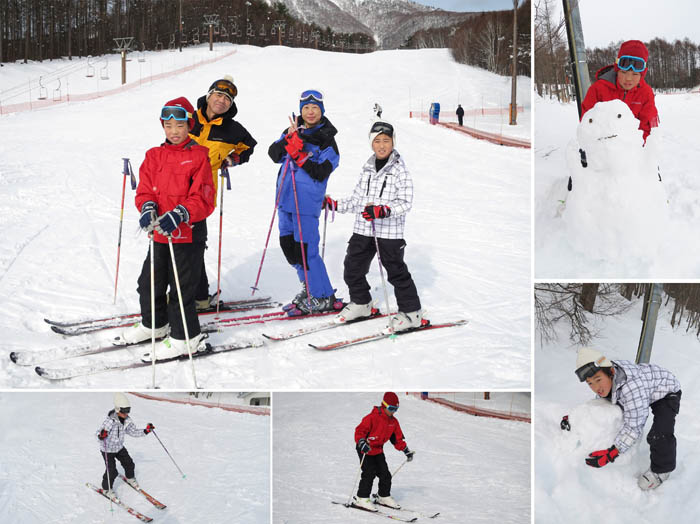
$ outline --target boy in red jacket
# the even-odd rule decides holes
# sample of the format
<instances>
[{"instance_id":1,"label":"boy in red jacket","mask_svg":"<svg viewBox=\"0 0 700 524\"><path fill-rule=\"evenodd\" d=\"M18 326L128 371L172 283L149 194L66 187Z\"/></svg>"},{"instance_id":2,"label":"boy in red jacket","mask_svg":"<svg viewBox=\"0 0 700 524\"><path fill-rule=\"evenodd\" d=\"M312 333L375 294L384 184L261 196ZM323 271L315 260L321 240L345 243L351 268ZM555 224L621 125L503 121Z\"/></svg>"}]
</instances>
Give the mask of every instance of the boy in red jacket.
<instances>
[{"instance_id":1,"label":"boy in red jacket","mask_svg":"<svg viewBox=\"0 0 700 524\"><path fill-rule=\"evenodd\" d=\"M390 441L398 451L402 451L410 462L413 458L414 452L409 450L405 441L399 422L394 416L399 406L398 396L392 392L385 392L381 406L374 407L370 414L364 417L355 430L356 449L361 462L362 473L357 495L353 497L353 506L370 511L378 511L370 498L374 477L379 477L378 494L375 503L400 510L400 506L390 495L392 478L388 468L383 450L384 443Z\"/></svg>"},{"instance_id":2,"label":"boy in red jacket","mask_svg":"<svg viewBox=\"0 0 700 524\"><path fill-rule=\"evenodd\" d=\"M141 212L139 223L142 229L154 236L154 272L155 318L151 318L151 299L150 254L146 257L138 283L142 321L124 330L113 342L118 345L139 343L150 339L152 325L157 338L167 337L156 345L156 359L166 359L188 354L188 350L168 243L168 238L172 239L191 351L205 350L206 346L195 309L195 290L200 277L207 231L205 218L215 209L215 194L207 148L199 145L187 135L194 125L193 108L186 98L182 97L166 102L159 115L167 139L164 143L147 151L139 172L140 178L135 199L136 208ZM169 285L171 298L165 297ZM146 355L143 360L150 360L152 356Z\"/></svg>"},{"instance_id":3,"label":"boy in red jacket","mask_svg":"<svg viewBox=\"0 0 700 524\"><path fill-rule=\"evenodd\" d=\"M640 121L639 129L643 131L643 137L645 142L653 127L659 126L658 112L655 105L653 92L651 87L643 81L647 71L648 51L644 44L636 39L622 43L615 64L608 65L600 69L596 74L596 81L589 87L582 104L582 116L598 102L618 99L624 101L630 108L635 117Z\"/></svg>"}]
</instances>

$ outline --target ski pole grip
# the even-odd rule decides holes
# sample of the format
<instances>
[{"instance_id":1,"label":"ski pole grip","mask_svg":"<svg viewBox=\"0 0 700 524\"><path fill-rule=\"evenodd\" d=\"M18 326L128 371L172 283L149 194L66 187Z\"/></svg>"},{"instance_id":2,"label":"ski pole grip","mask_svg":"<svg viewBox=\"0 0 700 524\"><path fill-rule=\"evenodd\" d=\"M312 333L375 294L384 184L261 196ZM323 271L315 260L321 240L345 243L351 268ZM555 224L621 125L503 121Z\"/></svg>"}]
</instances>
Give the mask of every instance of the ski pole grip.
<instances>
[{"instance_id":1,"label":"ski pole grip","mask_svg":"<svg viewBox=\"0 0 700 524\"><path fill-rule=\"evenodd\" d=\"M137 186L136 179L134 175L132 167L130 163L130 158L123 158L124 164L123 171L123 175L130 177L131 186L132 190L135 190Z\"/></svg>"},{"instance_id":2,"label":"ski pole grip","mask_svg":"<svg viewBox=\"0 0 700 524\"><path fill-rule=\"evenodd\" d=\"M220 170L220 175L221 177L226 179L226 188L227 190L231 190L230 178L229 174L228 167L224 166L222 166Z\"/></svg>"}]
</instances>

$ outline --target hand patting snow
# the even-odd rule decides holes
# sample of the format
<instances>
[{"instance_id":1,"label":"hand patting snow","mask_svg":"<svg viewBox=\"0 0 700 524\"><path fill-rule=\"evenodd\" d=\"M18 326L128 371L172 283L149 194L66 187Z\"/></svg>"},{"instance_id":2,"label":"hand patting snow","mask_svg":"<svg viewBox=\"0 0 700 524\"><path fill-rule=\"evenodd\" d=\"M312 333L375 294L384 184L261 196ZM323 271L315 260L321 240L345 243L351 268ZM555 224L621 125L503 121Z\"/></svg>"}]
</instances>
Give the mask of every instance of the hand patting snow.
<instances>
[{"instance_id":1,"label":"hand patting snow","mask_svg":"<svg viewBox=\"0 0 700 524\"><path fill-rule=\"evenodd\" d=\"M567 198L566 209L563 217L570 242L579 250L595 258L613 260L624 256L650 260L658 255L660 241L669 221L664 187L658 176L658 163L652 150L643 146L642 134L638 127L639 123L625 103L619 100L597 103L585 114L577 130L577 143L572 141L567 148L567 163L574 185ZM587 167L582 166L579 148L586 153Z\"/></svg>"}]
</instances>

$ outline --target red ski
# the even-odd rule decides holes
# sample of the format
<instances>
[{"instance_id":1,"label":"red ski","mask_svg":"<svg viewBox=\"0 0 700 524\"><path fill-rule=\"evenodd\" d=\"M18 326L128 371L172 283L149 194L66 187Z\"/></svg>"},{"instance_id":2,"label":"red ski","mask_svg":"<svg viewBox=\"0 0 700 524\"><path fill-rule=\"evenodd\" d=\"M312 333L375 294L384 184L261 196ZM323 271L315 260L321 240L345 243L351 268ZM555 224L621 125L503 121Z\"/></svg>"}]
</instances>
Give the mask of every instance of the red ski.
<instances>
[{"instance_id":1,"label":"red ski","mask_svg":"<svg viewBox=\"0 0 700 524\"><path fill-rule=\"evenodd\" d=\"M97 487L88 482L86 485L90 488L104 497L109 500L120 506L133 516L144 522L151 522L153 519L144 515L140 513L134 509L128 506L116 497L112 498L109 497L102 488Z\"/></svg>"},{"instance_id":2,"label":"red ski","mask_svg":"<svg viewBox=\"0 0 700 524\"><path fill-rule=\"evenodd\" d=\"M120 474L120 478L128 485L141 494L158 509L165 509L166 505L163 504L157 500L148 493L141 488L136 488L130 484L128 482L126 478L123 474Z\"/></svg>"}]
</instances>

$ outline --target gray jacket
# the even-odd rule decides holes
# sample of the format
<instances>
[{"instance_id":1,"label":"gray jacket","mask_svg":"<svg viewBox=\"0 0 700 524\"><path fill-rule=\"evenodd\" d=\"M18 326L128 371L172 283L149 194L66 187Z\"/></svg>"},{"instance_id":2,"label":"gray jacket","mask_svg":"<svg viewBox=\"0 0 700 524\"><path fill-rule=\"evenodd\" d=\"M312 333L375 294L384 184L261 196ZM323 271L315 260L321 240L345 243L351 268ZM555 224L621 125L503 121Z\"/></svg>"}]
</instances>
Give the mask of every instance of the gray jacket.
<instances>
[{"instance_id":1,"label":"gray jacket","mask_svg":"<svg viewBox=\"0 0 700 524\"><path fill-rule=\"evenodd\" d=\"M611 403L620 405L623 410L623 425L616 435L614 443L619 452L623 453L629 449L642 434L649 412L650 405L671 393L678 392L681 388L680 382L671 372L655 364L635 364L629 360L612 361L615 371L611 393Z\"/></svg>"},{"instance_id":2,"label":"gray jacket","mask_svg":"<svg viewBox=\"0 0 700 524\"><path fill-rule=\"evenodd\" d=\"M114 410L110 410L107 418L95 433L97 438L103 429L108 431L108 436L103 440L98 439L101 452L116 453L120 451L124 445L125 437L128 434L133 437L142 437L146 436L143 429L137 429L131 419L127 416L123 424Z\"/></svg>"}]
</instances>

